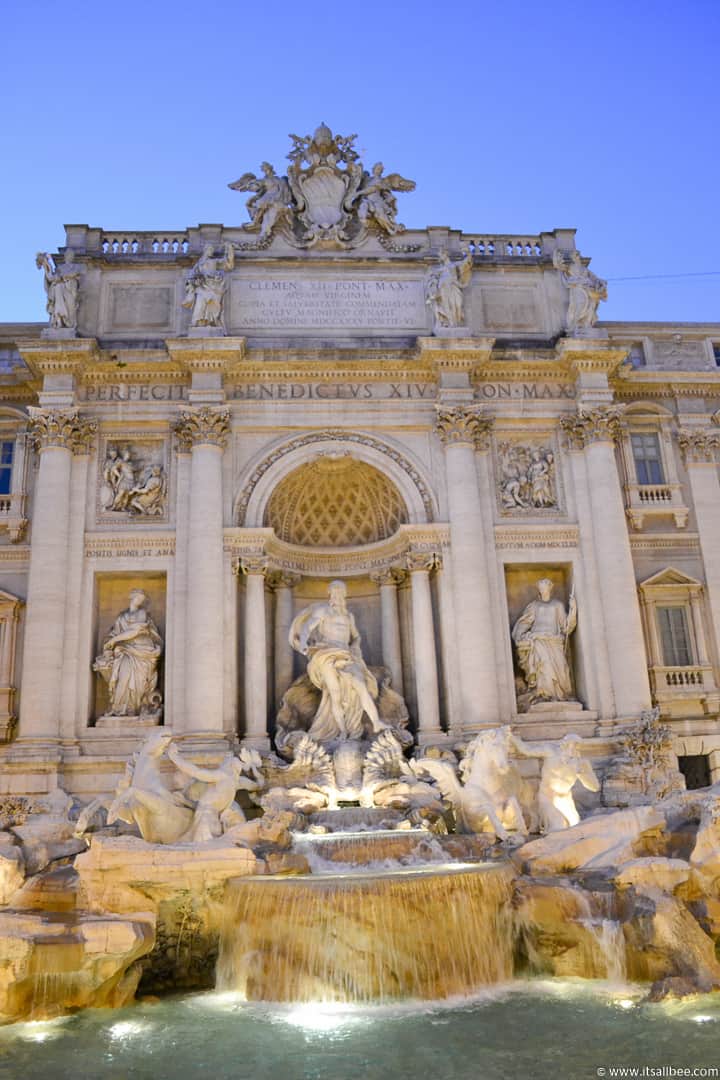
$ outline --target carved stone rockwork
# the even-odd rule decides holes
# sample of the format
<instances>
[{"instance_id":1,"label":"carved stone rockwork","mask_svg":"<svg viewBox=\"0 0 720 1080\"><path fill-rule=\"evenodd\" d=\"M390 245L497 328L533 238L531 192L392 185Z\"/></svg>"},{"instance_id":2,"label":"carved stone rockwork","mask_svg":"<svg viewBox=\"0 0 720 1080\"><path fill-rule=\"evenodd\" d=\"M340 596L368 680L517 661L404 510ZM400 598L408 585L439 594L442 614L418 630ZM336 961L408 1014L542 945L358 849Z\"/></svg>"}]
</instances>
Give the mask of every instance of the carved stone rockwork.
<instances>
[{"instance_id":1,"label":"carved stone rockwork","mask_svg":"<svg viewBox=\"0 0 720 1080\"><path fill-rule=\"evenodd\" d=\"M123 446L108 443L100 475L99 503L101 511L109 515L109 520L115 520L117 515L125 515L130 519L139 517L162 518L166 516L167 506L167 479L162 459L164 444L157 441L139 443L134 441Z\"/></svg>"},{"instance_id":2,"label":"carved stone rockwork","mask_svg":"<svg viewBox=\"0 0 720 1080\"><path fill-rule=\"evenodd\" d=\"M597 317L597 309L601 301L607 300L607 282L597 276L586 266L586 262L578 251L567 252L557 249L553 256L553 265L560 271L569 292L569 300L567 318L567 331L578 336L592 329Z\"/></svg>"},{"instance_id":3,"label":"carved stone rockwork","mask_svg":"<svg viewBox=\"0 0 720 1080\"><path fill-rule=\"evenodd\" d=\"M286 176L277 176L272 165L263 162L261 177L247 172L228 187L234 190L253 192L246 204L252 222L244 227L247 232L259 234L256 242L240 244L239 248L266 247L279 231L286 241L298 248L321 246L342 248L357 245L372 231L386 241L404 229L396 220L397 206L393 191L413 191L416 184L395 173L385 174L383 164L378 162L367 172L354 147L356 135L346 137L334 134L322 123L311 136L299 137L292 134L293 147L288 156L290 163Z\"/></svg>"},{"instance_id":4,"label":"carved stone rockwork","mask_svg":"<svg viewBox=\"0 0 720 1080\"><path fill-rule=\"evenodd\" d=\"M609 806L624 806L655 802L685 790L685 780L678 768L671 729L660 722L660 708L656 707L643 712L639 721L623 729L621 733L621 752L610 763L603 781L603 802Z\"/></svg>"},{"instance_id":5,"label":"carved stone rockwork","mask_svg":"<svg viewBox=\"0 0 720 1080\"><path fill-rule=\"evenodd\" d=\"M202 406L192 409L183 409L174 427L181 448L186 451L197 445L213 445L225 448L230 430L230 415L228 409Z\"/></svg>"},{"instance_id":6,"label":"carved stone rockwork","mask_svg":"<svg viewBox=\"0 0 720 1080\"><path fill-rule=\"evenodd\" d=\"M559 505L554 449L540 442L513 442L505 441L499 443L497 449L499 478L498 483L498 493L501 510L505 513L528 511L557 510Z\"/></svg>"},{"instance_id":7,"label":"carved stone rockwork","mask_svg":"<svg viewBox=\"0 0 720 1080\"><path fill-rule=\"evenodd\" d=\"M472 444L477 450L485 450L489 448L491 431L493 422L492 418L487 417L479 406L453 406L437 405L436 432L444 445Z\"/></svg>"},{"instance_id":8,"label":"carved stone rockwork","mask_svg":"<svg viewBox=\"0 0 720 1080\"><path fill-rule=\"evenodd\" d=\"M50 447L60 447L69 449L76 454L84 454L89 452L97 431L97 422L82 416L75 409L55 410L29 406L28 411L30 418L28 429L29 438L38 452Z\"/></svg>"},{"instance_id":9,"label":"carved stone rockwork","mask_svg":"<svg viewBox=\"0 0 720 1080\"><path fill-rule=\"evenodd\" d=\"M679 430L678 435L678 441L683 459L686 464L702 464L714 462L716 453L720 446L720 432L710 429L701 429L697 430Z\"/></svg>"},{"instance_id":10,"label":"carved stone rockwork","mask_svg":"<svg viewBox=\"0 0 720 1080\"><path fill-rule=\"evenodd\" d=\"M580 407L575 415L561 417L560 426L566 437L569 447L575 449L581 449L592 442L614 442L621 436L621 425L624 413L624 406L616 405L588 409Z\"/></svg>"}]
</instances>

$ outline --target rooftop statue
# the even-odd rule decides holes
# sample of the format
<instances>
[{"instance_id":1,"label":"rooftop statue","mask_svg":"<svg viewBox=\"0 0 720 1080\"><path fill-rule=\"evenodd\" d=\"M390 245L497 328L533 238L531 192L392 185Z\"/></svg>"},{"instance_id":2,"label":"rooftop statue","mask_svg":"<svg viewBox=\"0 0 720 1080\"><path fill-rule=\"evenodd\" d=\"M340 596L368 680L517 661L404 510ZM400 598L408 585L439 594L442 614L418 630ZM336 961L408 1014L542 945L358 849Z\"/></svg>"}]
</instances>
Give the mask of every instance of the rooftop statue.
<instances>
[{"instance_id":1,"label":"rooftop statue","mask_svg":"<svg viewBox=\"0 0 720 1080\"><path fill-rule=\"evenodd\" d=\"M452 262L447 252L442 252L440 259L440 266L429 270L426 282L426 301L432 312L434 329L440 329L463 326L465 320L464 305L464 291L472 278L473 254L465 250L461 259Z\"/></svg>"},{"instance_id":2,"label":"rooftop statue","mask_svg":"<svg viewBox=\"0 0 720 1080\"><path fill-rule=\"evenodd\" d=\"M36 257L36 266L44 271L44 284L47 297L46 309L49 316L49 326L54 329L76 329L78 314L78 299L80 268L72 262L73 252L66 250L63 262L58 269L48 253L38 253Z\"/></svg>"},{"instance_id":3,"label":"rooftop statue","mask_svg":"<svg viewBox=\"0 0 720 1080\"><path fill-rule=\"evenodd\" d=\"M216 256L214 244L206 244L202 254L193 267L187 279L185 287L186 297L181 306L191 309L191 327L215 327L223 329L223 306L226 287L226 271L232 270L234 263L234 249L232 244L226 243L222 257Z\"/></svg>"},{"instance_id":4,"label":"rooftop statue","mask_svg":"<svg viewBox=\"0 0 720 1080\"><path fill-rule=\"evenodd\" d=\"M259 234L256 244L241 246L266 247L278 231L293 246L303 248L319 245L331 247L353 247L373 231L384 241L405 229L396 219L397 206L393 191L413 191L416 184L397 173L384 174L384 165L378 161L368 173L354 147L356 135L345 136L335 135L322 123L311 136L290 135L294 145L288 155L290 163L286 176L278 176L271 164L263 162L261 177L249 172L227 186L234 190L253 192L246 204L251 221L244 229Z\"/></svg>"},{"instance_id":5,"label":"rooftop statue","mask_svg":"<svg viewBox=\"0 0 720 1080\"><path fill-rule=\"evenodd\" d=\"M569 292L569 302L567 318L567 329L569 333L582 333L591 330L597 318L597 310L600 302L608 299L607 282L596 275L587 267L580 253L576 250L569 253L558 249L553 253L553 264L561 273Z\"/></svg>"}]
</instances>

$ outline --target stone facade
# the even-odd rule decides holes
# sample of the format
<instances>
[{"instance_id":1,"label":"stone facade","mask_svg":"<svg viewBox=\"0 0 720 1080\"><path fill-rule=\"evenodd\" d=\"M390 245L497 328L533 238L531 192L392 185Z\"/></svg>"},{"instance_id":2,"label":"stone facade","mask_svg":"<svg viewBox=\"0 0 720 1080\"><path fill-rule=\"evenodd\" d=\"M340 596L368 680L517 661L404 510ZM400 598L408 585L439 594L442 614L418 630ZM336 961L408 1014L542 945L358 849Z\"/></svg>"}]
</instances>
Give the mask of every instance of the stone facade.
<instances>
[{"instance_id":1,"label":"stone facade","mask_svg":"<svg viewBox=\"0 0 720 1080\"><path fill-rule=\"evenodd\" d=\"M368 664L388 667L419 741L456 744L487 728L508 724L525 740L556 739L574 731L600 767L618 750L621 731L656 704L681 756L707 755L712 779L720 778L720 426L720 325L631 324L597 321L605 283L589 271L570 229L525 236L490 236L441 228L405 229L397 223L395 195L414 186L397 174L365 170L350 141L320 130L295 146L287 176L245 174L234 186L251 192L249 225L131 233L68 225L65 249L43 259L50 325L0 325L0 437L6 469L0 514L0 793L42 793L60 785L85 801L111 789L150 724L164 723L196 755L211 755L238 742L266 749L283 696L305 665L287 639L293 617L326 594L330 579L344 579ZM565 636L564 655L573 683L564 700L528 702L511 628L534 598L541 578L551 582L564 611L575 604L578 623ZM162 644L145 664L155 704L135 708L111 677L126 678L133 651L107 639L135 589ZM106 681L92 665L104 649Z\"/></svg>"}]
</instances>

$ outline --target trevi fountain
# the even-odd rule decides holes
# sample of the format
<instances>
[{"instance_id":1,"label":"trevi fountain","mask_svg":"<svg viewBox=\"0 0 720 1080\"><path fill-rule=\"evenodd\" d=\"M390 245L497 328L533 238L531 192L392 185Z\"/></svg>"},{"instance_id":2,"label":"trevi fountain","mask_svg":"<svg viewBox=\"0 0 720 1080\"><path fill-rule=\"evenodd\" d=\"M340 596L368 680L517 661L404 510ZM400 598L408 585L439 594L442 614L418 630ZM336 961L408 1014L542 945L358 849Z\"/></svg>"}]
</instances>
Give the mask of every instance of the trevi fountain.
<instances>
[{"instance_id":1,"label":"trevi fountain","mask_svg":"<svg viewBox=\"0 0 720 1080\"><path fill-rule=\"evenodd\" d=\"M68 225L65 248L39 256L49 323L0 325L0 1020L0 1076L182 1077L521 1077L603 1076L616 1066L713 1066L720 1020L720 563L716 552L720 515L720 325L603 323L597 315L608 288L576 248L573 230L499 236L400 225L397 198L416 184L360 157L354 141L321 124L313 134L293 137L284 175L268 162L229 185L247 196L247 224L140 233Z\"/></svg>"}]
</instances>

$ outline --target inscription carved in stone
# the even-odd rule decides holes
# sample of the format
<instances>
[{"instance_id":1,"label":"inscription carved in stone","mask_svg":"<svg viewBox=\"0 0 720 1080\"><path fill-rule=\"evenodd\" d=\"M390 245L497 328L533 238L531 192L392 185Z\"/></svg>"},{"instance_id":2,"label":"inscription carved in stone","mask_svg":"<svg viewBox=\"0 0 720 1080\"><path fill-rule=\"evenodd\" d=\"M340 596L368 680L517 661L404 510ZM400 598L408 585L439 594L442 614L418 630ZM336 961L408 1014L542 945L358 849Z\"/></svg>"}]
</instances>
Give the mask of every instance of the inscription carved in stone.
<instances>
[{"instance_id":1,"label":"inscription carved in stone","mask_svg":"<svg viewBox=\"0 0 720 1080\"><path fill-rule=\"evenodd\" d=\"M229 323L234 331L249 328L350 328L425 329L427 324L422 284L421 280L405 280L372 277L335 278L302 276L294 279L279 277L256 279L232 279Z\"/></svg>"}]
</instances>

